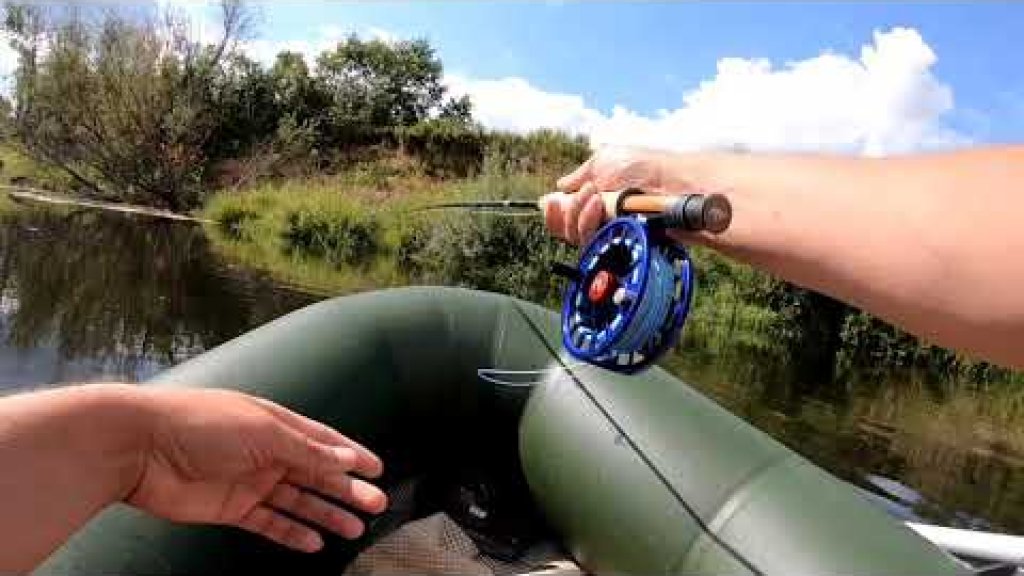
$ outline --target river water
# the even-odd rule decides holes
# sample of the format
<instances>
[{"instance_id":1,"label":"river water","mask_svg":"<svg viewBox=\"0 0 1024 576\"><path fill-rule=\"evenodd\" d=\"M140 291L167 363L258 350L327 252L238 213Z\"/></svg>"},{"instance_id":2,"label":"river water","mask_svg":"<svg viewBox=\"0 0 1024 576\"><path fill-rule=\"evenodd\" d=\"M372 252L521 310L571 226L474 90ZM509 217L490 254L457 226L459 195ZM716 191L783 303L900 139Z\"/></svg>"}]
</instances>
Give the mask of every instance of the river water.
<instances>
[{"instance_id":1,"label":"river water","mask_svg":"<svg viewBox=\"0 0 1024 576\"><path fill-rule=\"evenodd\" d=\"M263 274L240 267L217 255L199 225L87 210L31 211L0 218L0 390L8 391L97 380L139 381L321 297L278 284ZM874 375L868 380L820 378L738 347L710 352L685 346L664 365L723 405L834 474L862 488L865 493L901 517L943 524L1024 534L1024 457L996 431L981 436L964 434L964 426L985 429L986 421L964 420L961 400L942 400L926 386L910 386L895 377ZM973 402L986 402L983 395L974 397Z\"/></svg>"}]
</instances>

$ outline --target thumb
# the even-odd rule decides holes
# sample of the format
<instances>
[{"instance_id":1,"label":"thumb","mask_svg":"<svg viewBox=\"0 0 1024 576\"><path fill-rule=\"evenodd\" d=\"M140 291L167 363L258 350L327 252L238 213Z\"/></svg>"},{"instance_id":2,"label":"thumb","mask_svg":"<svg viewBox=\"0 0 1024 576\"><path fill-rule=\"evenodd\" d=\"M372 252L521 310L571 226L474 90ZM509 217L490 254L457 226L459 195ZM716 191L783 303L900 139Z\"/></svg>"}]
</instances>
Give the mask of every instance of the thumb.
<instances>
[{"instance_id":1,"label":"thumb","mask_svg":"<svg viewBox=\"0 0 1024 576\"><path fill-rule=\"evenodd\" d=\"M559 179L556 184L558 189L567 192L574 192L580 189L582 186L591 176L593 164L593 156L578 167L575 171Z\"/></svg>"}]
</instances>

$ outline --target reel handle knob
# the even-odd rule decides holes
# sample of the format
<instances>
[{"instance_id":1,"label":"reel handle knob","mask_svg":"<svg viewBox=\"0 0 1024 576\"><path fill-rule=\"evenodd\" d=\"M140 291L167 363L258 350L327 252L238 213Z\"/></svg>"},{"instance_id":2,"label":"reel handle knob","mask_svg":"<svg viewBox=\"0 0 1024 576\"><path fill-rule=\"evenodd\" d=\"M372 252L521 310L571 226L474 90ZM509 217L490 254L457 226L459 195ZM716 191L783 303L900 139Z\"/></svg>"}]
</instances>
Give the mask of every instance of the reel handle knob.
<instances>
[{"instance_id":1,"label":"reel handle knob","mask_svg":"<svg viewBox=\"0 0 1024 576\"><path fill-rule=\"evenodd\" d=\"M720 194L703 195L695 194L683 196L669 207L665 212L666 226L688 230L699 231L703 230L716 234L725 231L731 223L732 213L731 204L727 198Z\"/></svg>"},{"instance_id":2,"label":"reel handle knob","mask_svg":"<svg viewBox=\"0 0 1024 576\"><path fill-rule=\"evenodd\" d=\"M630 188L622 191L603 193L602 196L607 214L618 216L629 214L642 214L661 217L661 226L692 231L706 231L717 234L727 229L731 223L732 207L727 197L721 194L709 194L656 195L646 194L642 189Z\"/></svg>"}]
</instances>

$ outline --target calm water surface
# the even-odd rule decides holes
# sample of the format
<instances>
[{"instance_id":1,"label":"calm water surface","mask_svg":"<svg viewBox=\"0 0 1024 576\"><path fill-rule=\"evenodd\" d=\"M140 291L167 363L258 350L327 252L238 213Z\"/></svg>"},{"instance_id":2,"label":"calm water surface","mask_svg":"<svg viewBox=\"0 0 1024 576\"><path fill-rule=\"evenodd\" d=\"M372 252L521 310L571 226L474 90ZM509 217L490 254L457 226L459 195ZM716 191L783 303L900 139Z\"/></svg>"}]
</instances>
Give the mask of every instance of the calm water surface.
<instances>
[{"instance_id":1,"label":"calm water surface","mask_svg":"<svg viewBox=\"0 0 1024 576\"><path fill-rule=\"evenodd\" d=\"M200 226L91 211L54 212L31 211L0 219L0 391L99 380L139 381L290 311L316 301L318 297L277 284L265 276L228 263L213 253ZM965 442L961 427L980 423L959 421L924 391L876 376L866 381L822 379L744 349L707 351L686 347L667 363L667 367L739 415L838 476L856 484L900 517L1024 534L1024 457L1004 442Z\"/></svg>"}]
</instances>

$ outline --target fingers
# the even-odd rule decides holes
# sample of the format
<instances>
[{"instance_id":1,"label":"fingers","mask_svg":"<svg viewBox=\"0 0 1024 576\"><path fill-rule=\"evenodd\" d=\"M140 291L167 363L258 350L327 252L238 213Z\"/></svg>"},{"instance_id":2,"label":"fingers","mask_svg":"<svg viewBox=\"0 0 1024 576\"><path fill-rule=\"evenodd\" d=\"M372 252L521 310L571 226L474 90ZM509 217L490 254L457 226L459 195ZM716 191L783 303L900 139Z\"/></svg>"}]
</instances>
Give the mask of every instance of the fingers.
<instances>
[{"instance_id":1,"label":"fingers","mask_svg":"<svg viewBox=\"0 0 1024 576\"><path fill-rule=\"evenodd\" d=\"M324 444L287 428L278 441L278 459L288 471L287 476L289 482L339 500L366 512L375 514L383 511L387 503L386 496L380 489L365 481L348 475L355 469L358 459L356 451L351 448Z\"/></svg>"},{"instance_id":2,"label":"fingers","mask_svg":"<svg viewBox=\"0 0 1024 576\"><path fill-rule=\"evenodd\" d=\"M342 502L367 513L378 514L384 511L387 506L387 498L383 491L377 487L363 480L344 473L328 473L315 476L296 469L286 476L288 482L305 487Z\"/></svg>"},{"instance_id":3,"label":"fingers","mask_svg":"<svg viewBox=\"0 0 1024 576\"><path fill-rule=\"evenodd\" d=\"M358 517L314 494L301 490L295 486L283 483L275 486L267 500L267 505L257 505L239 520L238 526L267 538L282 545L306 552L315 552L323 547L323 540L317 532L302 522L308 522L322 527L347 539L356 539L364 533L365 525ZM337 482L345 485L346 502L362 502L361 508L381 512L386 504L383 494L373 486L361 480L348 477L347 482Z\"/></svg>"},{"instance_id":4,"label":"fingers","mask_svg":"<svg viewBox=\"0 0 1024 576\"><path fill-rule=\"evenodd\" d=\"M600 195L595 194L586 200L581 210L577 223L579 242L584 243L589 242L591 238L604 220L604 204Z\"/></svg>"},{"instance_id":5,"label":"fingers","mask_svg":"<svg viewBox=\"0 0 1024 576\"><path fill-rule=\"evenodd\" d=\"M568 196L563 208L562 219L562 229L567 240L573 244L579 244L579 229L577 224L580 212L584 203L594 195L594 188L591 183L584 184L579 193Z\"/></svg>"},{"instance_id":6,"label":"fingers","mask_svg":"<svg viewBox=\"0 0 1024 576\"><path fill-rule=\"evenodd\" d=\"M380 458L368 449L333 429L321 423L294 412L280 405L265 399L256 398L259 403L287 425L302 433L306 434L318 441L330 445L348 447L355 451L357 458L355 465L352 471L365 477L376 478L383 473L383 464Z\"/></svg>"},{"instance_id":7,"label":"fingers","mask_svg":"<svg viewBox=\"0 0 1024 576\"><path fill-rule=\"evenodd\" d=\"M560 193L553 193L544 196L541 202L545 221L545 225L550 232L555 236L563 239L567 238L564 228L563 208L567 195Z\"/></svg>"},{"instance_id":8,"label":"fingers","mask_svg":"<svg viewBox=\"0 0 1024 576\"><path fill-rule=\"evenodd\" d=\"M318 525L343 537L351 539L357 538L363 534L364 524L359 518L347 511L326 501L318 496L301 490L288 484L278 484L269 497L269 504L275 509L286 513L293 517Z\"/></svg>"},{"instance_id":9,"label":"fingers","mask_svg":"<svg viewBox=\"0 0 1024 576\"><path fill-rule=\"evenodd\" d=\"M240 520L239 527L260 535L287 547L306 552L315 552L323 548L323 540L317 532L301 523L286 516L269 507L260 505L255 507Z\"/></svg>"},{"instance_id":10,"label":"fingers","mask_svg":"<svg viewBox=\"0 0 1024 576\"><path fill-rule=\"evenodd\" d=\"M604 208L601 198L593 184L588 182L584 184L578 193L566 194L559 193L546 196L543 202L545 222L549 230L557 236L577 245L590 237L604 219Z\"/></svg>"},{"instance_id":11,"label":"fingers","mask_svg":"<svg viewBox=\"0 0 1024 576\"><path fill-rule=\"evenodd\" d=\"M556 184L558 189L567 192L574 192L580 189L585 182L590 178L592 166L595 160L591 157L570 174L559 179Z\"/></svg>"}]
</instances>

